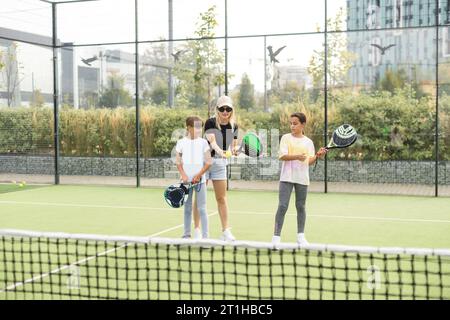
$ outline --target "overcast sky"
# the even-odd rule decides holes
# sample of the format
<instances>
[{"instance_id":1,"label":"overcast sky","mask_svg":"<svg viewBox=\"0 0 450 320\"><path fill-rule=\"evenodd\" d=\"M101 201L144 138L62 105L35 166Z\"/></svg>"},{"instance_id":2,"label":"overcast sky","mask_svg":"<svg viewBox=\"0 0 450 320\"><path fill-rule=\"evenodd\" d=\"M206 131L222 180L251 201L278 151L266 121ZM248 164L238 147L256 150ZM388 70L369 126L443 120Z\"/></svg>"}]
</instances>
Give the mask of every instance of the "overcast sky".
<instances>
[{"instance_id":1,"label":"overcast sky","mask_svg":"<svg viewBox=\"0 0 450 320\"><path fill-rule=\"evenodd\" d=\"M228 36L234 36L304 32L313 32L322 27L324 18L324 1L296 0L228 0ZM58 5L58 37L64 42L72 42L79 44L134 41L134 0L101 0L89 2ZM0 26L51 36L51 5L37 0L1 0L0 15ZM236 76L232 79L231 88L238 83L244 72L249 74L258 91L262 91L264 68L264 38L229 39L229 72ZM225 36L224 0L173 0L174 30L174 39L182 39L193 37L199 15L213 5L217 7L217 19L219 23L216 36ZM168 0L139 0L139 41L168 39ZM306 66L314 50L322 45L323 35L311 35L280 37L267 37L267 45L272 45L275 50L280 47L286 45L285 49L279 54L280 65ZM346 0L328 0L328 15L333 16L339 7L345 7ZM121 49L133 52L133 46L124 46ZM224 46L224 41L220 40L216 43L221 50ZM80 54L98 49L79 49ZM145 44L140 47L145 50ZM117 48L117 45L107 49Z\"/></svg>"}]
</instances>

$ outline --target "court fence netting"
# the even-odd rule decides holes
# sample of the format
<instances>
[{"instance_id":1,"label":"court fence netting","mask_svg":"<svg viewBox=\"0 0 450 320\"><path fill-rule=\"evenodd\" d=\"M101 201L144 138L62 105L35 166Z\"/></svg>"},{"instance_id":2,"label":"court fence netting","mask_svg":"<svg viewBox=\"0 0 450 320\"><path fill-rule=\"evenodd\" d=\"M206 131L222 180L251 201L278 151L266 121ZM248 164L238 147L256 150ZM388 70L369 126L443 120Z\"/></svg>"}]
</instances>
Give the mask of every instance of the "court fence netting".
<instances>
[{"instance_id":1,"label":"court fence netting","mask_svg":"<svg viewBox=\"0 0 450 320\"><path fill-rule=\"evenodd\" d=\"M194 240L166 238L112 236L39 232L16 230L0 230L0 300L13 299L190 299L198 300L227 299L427 299L450 299L450 249L378 248L371 247L313 244L303 247L289 243L279 244L276 248L270 243L243 241L228 243L216 240Z\"/></svg>"}]
</instances>

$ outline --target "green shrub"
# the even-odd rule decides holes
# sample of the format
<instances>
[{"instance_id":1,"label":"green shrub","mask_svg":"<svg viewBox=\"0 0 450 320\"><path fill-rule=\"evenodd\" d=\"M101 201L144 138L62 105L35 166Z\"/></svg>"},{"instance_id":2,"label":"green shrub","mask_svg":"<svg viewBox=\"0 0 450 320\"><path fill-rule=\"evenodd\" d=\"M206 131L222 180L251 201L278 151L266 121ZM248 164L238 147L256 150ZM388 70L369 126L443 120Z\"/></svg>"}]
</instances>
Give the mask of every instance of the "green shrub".
<instances>
[{"instance_id":1,"label":"green shrub","mask_svg":"<svg viewBox=\"0 0 450 320\"><path fill-rule=\"evenodd\" d=\"M1 109L0 114L0 153L33 153L52 152L53 146L53 113L51 109L45 108L37 108L25 109L27 108L11 109Z\"/></svg>"},{"instance_id":2,"label":"green shrub","mask_svg":"<svg viewBox=\"0 0 450 320\"><path fill-rule=\"evenodd\" d=\"M409 86L394 92L355 93L343 91L330 92L328 102L328 137L339 124L350 123L356 128L360 136L358 142L350 148L329 153L329 158L380 160L397 159L408 160L434 160L435 100L429 97L415 98ZM135 120L136 116L134 108L98 109L74 109L63 107L59 114L60 151L62 156L92 156L131 157L135 156ZM0 112L0 153L53 153L53 110L49 108L24 108L14 109L2 108ZM169 109L146 106L141 108L140 117L141 157L169 157L176 140L184 131L186 116L197 115L206 120L207 110L180 108ZM242 134L249 130L266 129L270 138L270 129L277 129L281 135L289 132L289 116L294 112L304 112L307 116L306 135L313 139L316 148L325 144L324 133L324 110L323 95L315 103L307 102L309 100L273 105L270 112L245 110L237 110L237 120ZM439 114L440 139L439 139L440 160L450 160L450 97L444 94L440 97Z\"/></svg>"}]
</instances>

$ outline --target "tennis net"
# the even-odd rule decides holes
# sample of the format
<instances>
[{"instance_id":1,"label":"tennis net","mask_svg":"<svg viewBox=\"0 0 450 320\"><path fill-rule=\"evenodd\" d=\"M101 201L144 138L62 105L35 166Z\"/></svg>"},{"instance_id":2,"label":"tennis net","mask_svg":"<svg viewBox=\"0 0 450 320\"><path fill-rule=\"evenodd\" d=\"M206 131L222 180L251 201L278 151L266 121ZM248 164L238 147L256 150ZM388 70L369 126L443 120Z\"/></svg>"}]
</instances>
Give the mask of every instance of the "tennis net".
<instances>
[{"instance_id":1,"label":"tennis net","mask_svg":"<svg viewBox=\"0 0 450 320\"><path fill-rule=\"evenodd\" d=\"M275 248L269 243L236 241L232 243L210 240L194 241L183 239L111 236L35 232L15 230L0 230L0 299L207 299L450 299L450 250L356 247L332 245L311 245L301 249L295 244L282 244Z\"/></svg>"}]
</instances>

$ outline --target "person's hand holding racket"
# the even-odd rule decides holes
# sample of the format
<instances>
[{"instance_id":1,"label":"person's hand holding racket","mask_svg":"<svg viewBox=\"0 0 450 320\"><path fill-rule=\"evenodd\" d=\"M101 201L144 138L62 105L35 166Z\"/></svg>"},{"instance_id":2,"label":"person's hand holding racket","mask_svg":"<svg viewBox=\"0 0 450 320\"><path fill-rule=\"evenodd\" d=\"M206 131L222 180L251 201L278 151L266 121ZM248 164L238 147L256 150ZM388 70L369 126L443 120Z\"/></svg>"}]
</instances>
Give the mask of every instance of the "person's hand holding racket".
<instances>
[{"instance_id":1,"label":"person's hand holding racket","mask_svg":"<svg viewBox=\"0 0 450 320\"><path fill-rule=\"evenodd\" d=\"M165 200L170 206L174 208L178 208L182 207L189 194L191 188L201 188L201 184L199 182L198 184L190 183L182 184L184 183L179 183L168 186L164 192L164 196Z\"/></svg>"},{"instance_id":2,"label":"person's hand holding racket","mask_svg":"<svg viewBox=\"0 0 450 320\"><path fill-rule=\"evenodd\" d=\"M325 147L321 147L317 153L316 152L316 157L318 158L322 158L327 152L329 150Z\"/></svg>"},{"instance_id":3,"label":"person's hand holding racket","mask_svg":"<svg viewBox=\"0 0 450 320\"><path fill-rule=\"evenodd\" d=\"M185 174L182 174L181 177L181 181L184 183L189 183L188 178L189 177Z\"/></svg>"},{"instance_id":4,"label":"person's hand holding racket","mask_svg":"<svg viewBox=\"0 0 450 320\"><path fill-rule=\"evenodd\" d=\"M202 176L198 174L194 176L192 180L192 184L196 184L200 182L202 177Z\"/></svg>"}]
</instances>

